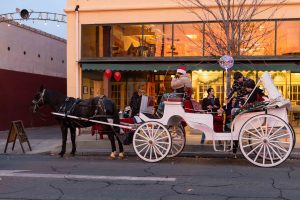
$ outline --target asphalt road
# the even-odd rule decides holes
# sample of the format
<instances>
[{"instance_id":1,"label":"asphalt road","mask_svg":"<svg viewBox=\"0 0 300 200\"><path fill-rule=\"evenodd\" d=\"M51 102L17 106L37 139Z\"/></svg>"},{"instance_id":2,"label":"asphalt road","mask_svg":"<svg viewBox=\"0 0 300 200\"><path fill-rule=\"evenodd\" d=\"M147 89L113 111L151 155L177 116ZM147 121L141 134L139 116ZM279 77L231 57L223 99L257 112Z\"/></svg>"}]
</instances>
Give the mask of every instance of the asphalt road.
<instances>
[{"instance_id":1,"label":"asphalt road","mask_svg":"<svg viewBox=\"0 0 300 200\"><path fill-rule=\"evenodd\" d=\"M123 160L110 160L106 157L84 156L69 157L61 158L55 155L0 155L0 199L22 199L29 200L68 199L73 200L82 199L86 200L103 199L162 199L166 200L187 199L212 199L216 200L235 199L300 199L300 160L288 160L278 167L272 168L260 168L252 165L244 159L228 159L182 158L168 159L153 164L144 162L136 157L130 157Z\"/></svg>"}]
</instances>

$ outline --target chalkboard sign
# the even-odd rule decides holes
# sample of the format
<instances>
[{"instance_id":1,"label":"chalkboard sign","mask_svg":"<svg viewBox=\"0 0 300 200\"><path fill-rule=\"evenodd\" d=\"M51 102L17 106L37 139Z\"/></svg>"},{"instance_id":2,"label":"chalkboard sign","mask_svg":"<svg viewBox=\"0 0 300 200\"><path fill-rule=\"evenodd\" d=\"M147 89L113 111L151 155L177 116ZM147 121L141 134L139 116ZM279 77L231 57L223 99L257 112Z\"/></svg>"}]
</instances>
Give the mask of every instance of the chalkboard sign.
<instances>
[{"instance_id":1,"label":"chalkboard sign","mask_svg":"<svg viewBox=\"0 0 300 200\"><path fill-rule=\"evenodd\" d=\"M30 151L32 150L27 136L24 129L23 122L20 120L16 121L13 121L10 128L7 139L7 141L4 152L5 154L7 149L8 143L14 142L13 143L12 151L13 149L14 151L15 141L16 143L16 138L18 137L23 153L25 153L22 143L27 142L29 147Z\"/></svg>"}]
</instances>

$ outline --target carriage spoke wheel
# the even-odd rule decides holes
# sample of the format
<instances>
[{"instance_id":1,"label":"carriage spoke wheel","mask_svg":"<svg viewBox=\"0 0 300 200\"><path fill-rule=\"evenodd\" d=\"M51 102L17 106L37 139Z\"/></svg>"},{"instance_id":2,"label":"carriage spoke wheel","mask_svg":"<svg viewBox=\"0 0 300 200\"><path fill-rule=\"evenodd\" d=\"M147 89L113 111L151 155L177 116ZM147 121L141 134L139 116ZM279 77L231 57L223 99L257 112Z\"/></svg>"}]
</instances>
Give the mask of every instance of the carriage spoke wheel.
<instances>
[{"instance_id":1,"label":"carriage spoke wheel","mask_svg":"<svg viewBox=\"0 0 300 200\"><path fill-rule=\"evenodd\" d=\"M165 126L160 123L156 122L147 122L138 127L138 128L135 132L133 138L133 146L136 153L139 157L145 161L150 162L157 162L161 160L166 157L169 152L171 148L171 136L169 132L166 128Z\"/></svg>"},{"instance_id":2,"label":"carriage spoke wheel","mask_svg":"<svg viewBox=\"0 0 300 200\"><path fill-rule=\"evenodd\" d=\"M278 117L273 115L264 114L255 116L246 121L241 130L239 136L239 142L240 148L245 158L249 161L255 165L262 167L273 167L278 165L282 163L290 154L293 148L294 140L293 132L291 128L285 121Z\"/></svg>"},{"instance_id":3,"label":"carriage spoke wheel","mask_svg":"<svg viewBox=\"0 0 300 200\"><path fill-rule=\"evenodd\" d=\"M181 153L185 146L186 139L185 138L184 131L182 126L170 126L168 129L171 135L172 139L172 145L170 151L167 156L168 157L174 157Z\"/></svg>"}]
</instances>

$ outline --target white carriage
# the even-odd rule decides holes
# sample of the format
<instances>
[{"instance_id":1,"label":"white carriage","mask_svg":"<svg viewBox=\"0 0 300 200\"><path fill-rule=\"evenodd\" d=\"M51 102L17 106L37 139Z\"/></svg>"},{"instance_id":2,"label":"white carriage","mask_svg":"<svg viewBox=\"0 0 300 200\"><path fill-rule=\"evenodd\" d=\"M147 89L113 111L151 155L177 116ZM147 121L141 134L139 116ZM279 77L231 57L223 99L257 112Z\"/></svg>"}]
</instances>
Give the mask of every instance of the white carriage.
<instances>
[{"instance_id":1,"label":"white carriage","mask_svg":"<svg viewBox=\"0 0 300 200\"><path fill-rule=\"evenodd\" d=\"M185 143L185 135L180 123L183 121L192 128L204 132L207 140L212 140L214 148L217 151L215 141L228 141L231 151L233 146L233 141L238 141L240 149L246 159L255 165L262 167L273 167L278 165L288 158L295 144L295 134L293 128L289 125L287 111L290 105L289 100L284 99L273 83L268 72L265 72L260 79L268 95L268 101L262 109L251 112L245 112L236 116L231 125L231 132L222 132L224 133L215 132L213 128L213 115L199 112L193 113L189 113L185 112L181 102L175 102L165 101L164 115L158 119L149 117L145 112L152 112L152 108L147 106L142 99L142 109L139 116L144 122L136 130L133 137L133 144L136 154L145 161L150 162L157 162L168 156L171 157L178 155L183 150Z\"/></svg>"}]
</instances>

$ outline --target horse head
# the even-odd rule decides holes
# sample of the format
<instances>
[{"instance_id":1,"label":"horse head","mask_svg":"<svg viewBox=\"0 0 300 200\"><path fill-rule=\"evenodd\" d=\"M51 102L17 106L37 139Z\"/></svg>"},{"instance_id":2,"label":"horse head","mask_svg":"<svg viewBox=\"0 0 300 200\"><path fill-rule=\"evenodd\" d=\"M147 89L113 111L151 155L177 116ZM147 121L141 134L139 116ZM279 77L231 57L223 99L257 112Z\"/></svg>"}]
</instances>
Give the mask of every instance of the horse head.
<instances>
[{"instance_id":1,"label":"horse head","mask_svg":"<svg viewBox=\"0 0 300 200\"><path fill-rule=\"evenodd\" d=\"M40 89L35 95L32 101L33 112L35 113L36 112L40 109L39 108L45 104L45 97L46 89L42 86L41 85Z\"/></svg>"}]
</instances>

